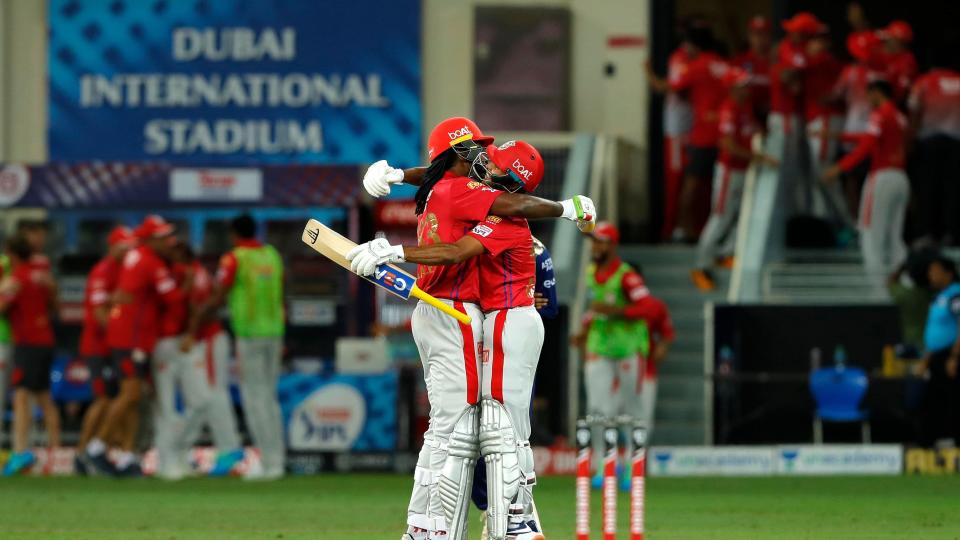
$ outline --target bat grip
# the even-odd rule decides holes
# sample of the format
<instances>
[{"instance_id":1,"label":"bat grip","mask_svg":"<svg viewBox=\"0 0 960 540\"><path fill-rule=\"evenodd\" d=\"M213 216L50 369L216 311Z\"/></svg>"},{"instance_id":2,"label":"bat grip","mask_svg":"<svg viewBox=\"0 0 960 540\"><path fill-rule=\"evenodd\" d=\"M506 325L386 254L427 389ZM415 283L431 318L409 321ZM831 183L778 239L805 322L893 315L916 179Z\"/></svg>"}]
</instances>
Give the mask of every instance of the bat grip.
<instances>
[{"instance_id":1,"label":"bat grip","mask_svg":"<svg viewBox=\"0 0 960 540\"><path fill-rule=\"evenodd\" d=\"M453 308L453 307L444 303L440 300L425 292L415 285L410 294L444 313L454 318L463 324L470 325L472 320L470 316Z\"/></svg>"}]
</instances>

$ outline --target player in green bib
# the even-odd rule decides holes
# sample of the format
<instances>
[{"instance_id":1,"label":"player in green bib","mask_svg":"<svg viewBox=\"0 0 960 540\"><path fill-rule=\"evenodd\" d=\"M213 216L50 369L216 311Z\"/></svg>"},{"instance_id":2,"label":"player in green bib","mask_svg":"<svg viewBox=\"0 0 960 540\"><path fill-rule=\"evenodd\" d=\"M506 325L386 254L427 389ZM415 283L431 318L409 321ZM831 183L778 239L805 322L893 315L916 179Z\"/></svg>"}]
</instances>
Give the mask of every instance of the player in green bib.
<instances>
[{"instance_id":1,"label":"player in green bib","mask_svg":"<svg viewBox=\"0 0 960 540\"><path fill-rule=\"evenodd\" d=\"M241 379L240 384L245 418L255 444L260 450L262 467L254 467L245 475L249 479L277 479L283 476L285 468L284 428L276 388L280 372L285 322L283 290L284 270L282 259L276 249L256 240L257 226L251 215L242 215L231 221L231 237L235 247L221 258L217 274L215 290L210 302L192 319L189 333L193 334L202 322L216 313L220 306L227 304L236 341L236 354L240 367Z\"/></svg>"},{"instance_id":2,"label":"player in green bib","mask_svg":"<svg viewBox=\"0 0 960 540\"><path fill-rule=\"evenodd\" d=\"M599 223L592 234L591 257L587 278L590 307L581 333L573 337L575 345L585 345L584 383L586 391L588 415L612 421L619 415L631 415L635 413L643 370L640 364L649 351L649 333L645 320L653 314L655 301L638 273L618 257L616 250L620 233L611 223ZM603 455L602 425L593 425L594 487L599 488L602 481L600 474Z\"/></svg>"},{"instance_id":3,"label":"player in green bib","mask_svg":"<svg viewBox=\"0 0 960 540\"><path fill-rule=\"evenodd\" d=\"M12 345L12 333L8 320L4 315L0 314L0 415L4 414L6 405L5 401L9 388L11 359ZM0 253L0 284L2 284L4 279L11 275L11 265L8 257L5 253ZM0 446L4 441L5 437L2 428L3 423L0 421Z\"/></svg>"}]
</instances>

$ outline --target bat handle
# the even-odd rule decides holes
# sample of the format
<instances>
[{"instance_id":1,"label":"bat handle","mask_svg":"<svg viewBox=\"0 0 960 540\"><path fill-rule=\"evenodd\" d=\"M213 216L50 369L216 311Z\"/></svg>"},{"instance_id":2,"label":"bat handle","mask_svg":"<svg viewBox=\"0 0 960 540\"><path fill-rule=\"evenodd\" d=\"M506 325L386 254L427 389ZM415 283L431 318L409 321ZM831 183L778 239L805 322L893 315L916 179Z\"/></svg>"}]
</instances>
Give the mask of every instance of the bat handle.
<instances>
[{"instance_id":1,"label":"bat handle","mask_svg":"<svg viewBox=\"0 0 960 540\"><path fill-rule=\"evenodd\" d=\"M462 312L455 309L451 306L444 303L440 300L425 292L415 285L410 294L444 313L454 318L463 324L470 325L472 320L470 316Z\"/></svg>"}]
</instances>

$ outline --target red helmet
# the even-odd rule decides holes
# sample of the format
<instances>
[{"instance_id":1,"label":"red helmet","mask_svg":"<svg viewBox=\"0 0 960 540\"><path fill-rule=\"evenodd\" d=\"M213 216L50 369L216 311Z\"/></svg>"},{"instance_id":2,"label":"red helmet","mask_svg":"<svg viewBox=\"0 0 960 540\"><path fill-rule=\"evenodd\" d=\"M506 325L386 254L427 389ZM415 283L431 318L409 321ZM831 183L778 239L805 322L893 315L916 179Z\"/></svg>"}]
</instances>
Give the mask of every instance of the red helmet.
<instances>
[{"instance_id":1,"label":"red helmet","mask_svg":"<svg viewBox=\"0 0 960 540\"><path fill-rule=\"evenodd\" d=\"M451 117L442 121L434 127L428 139L428 159L432 161L448 149L459 143L469 140L476 142L479 146L488 146L494 141L493 137L484 136L477 125L470 119L463 117Z\"/></svg>"},{"instance_id":2,"label":"red helmet","mask_svg":"<svg viewBox=\"0 0 960 540\"><path fill-rule=\"evenodd\" d=\"M902 42L907 43L912 41L913 35L912 28L909 23L902 20L895 20L886 27L878 32L880 38L885 39L895 39Z\"/></svg>"},{"instance_id":3,"label":"red helmet","mask_svg":"<svg viewBox=\"0 0 960 540\"><path fill-rule=\"evenodd\" d=\"M136 239L132 230L124 226L116 226L110 233L107 240L108 246L113 247L117 245L132 245L135 243Z\"/></svg>"},{"instance_id":4,"label":"red helmet","mask_svg":"<svg viewBox=\"0 0 960 540\"><path fill-rule=\"evenodd\" d=\"M532 193L540 183L544 175L544 163L542 157L535 147L522 140L516 141L510 140L499 146L490 145L487 149L487 154L491 162L519 186L527 193Z\"/></svg>"},{"instance_id":5,"label":"red helmet","mask_svg":"<svg viewBox=\"0 0 960 540\"><path fill-rule=\"evenodd\" d=\"M609 222L599 222L591 234L594 240L607 241L614 243L619 243L620 237L618 228L613 224Z\"/></svg>"}]
</instances>

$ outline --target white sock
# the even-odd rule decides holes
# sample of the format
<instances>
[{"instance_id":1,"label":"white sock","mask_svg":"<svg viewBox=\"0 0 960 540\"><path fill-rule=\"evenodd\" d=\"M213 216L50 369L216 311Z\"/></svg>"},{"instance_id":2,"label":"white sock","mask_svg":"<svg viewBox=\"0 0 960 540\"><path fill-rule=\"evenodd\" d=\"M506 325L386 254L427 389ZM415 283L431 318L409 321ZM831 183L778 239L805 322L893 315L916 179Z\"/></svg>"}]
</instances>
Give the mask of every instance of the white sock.
<instances>
[{"instance_id":1,"label":"white sock","mask_svg":"<svg viewBox=\"0 0 960 540\"><path fill-rule=\"evenodd\" d=\"M98 456L104 453L106 449L105 443L101 440L97 438L94 438L90 440L86 446L86 451L88 455L94 456Z\"/></svg>"},{"instance_id":2,"label":"white sock","mask_svg":"<svg viewBox=\"0 0 960 540\"><path fill-rule=\"evenodd\" d=\"M132 452L122 451L119 455L116 461L116 465L118 469L124 469L131 465L135 461L135 457Z\"/></svg>"}]
</instances>

